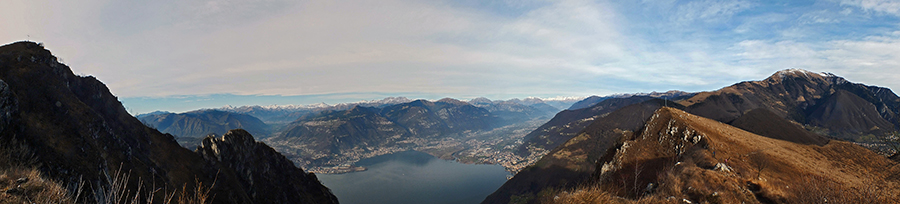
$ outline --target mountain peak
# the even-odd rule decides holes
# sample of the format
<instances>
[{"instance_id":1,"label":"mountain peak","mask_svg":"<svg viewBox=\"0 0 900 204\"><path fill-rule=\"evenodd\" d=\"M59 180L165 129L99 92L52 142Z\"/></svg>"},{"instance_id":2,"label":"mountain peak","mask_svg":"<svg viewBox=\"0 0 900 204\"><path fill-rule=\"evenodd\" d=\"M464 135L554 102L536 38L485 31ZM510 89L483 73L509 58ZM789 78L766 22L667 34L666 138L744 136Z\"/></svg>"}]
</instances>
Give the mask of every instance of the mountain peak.
<instances>
[{"instance_id":1,"label":"mountain peak","mask_svg":"<svg viewBox=\"0 0 900 204\"><path fill-rule=\"evenodd\" d=\"M436 102L441 102L446 103L458 105L468 105L468 103L463 101L451 98L444 98L439 100Z\"/></svg>"},{"instance_id":2,"label":"mountain peak","mask_svg":"<svg viewBox=\"0 0 900 204\"><path fill-rule=\"evenodd\" d=\"M836 75L823 73L817 73L802 69L790 68L791 69L786 69L778 71L769 77L768 77L766 81L775 82L782 82L784 79L795 78L814 79L825 80L829 78L836 77Z\"/></svg>"}]
</instances>

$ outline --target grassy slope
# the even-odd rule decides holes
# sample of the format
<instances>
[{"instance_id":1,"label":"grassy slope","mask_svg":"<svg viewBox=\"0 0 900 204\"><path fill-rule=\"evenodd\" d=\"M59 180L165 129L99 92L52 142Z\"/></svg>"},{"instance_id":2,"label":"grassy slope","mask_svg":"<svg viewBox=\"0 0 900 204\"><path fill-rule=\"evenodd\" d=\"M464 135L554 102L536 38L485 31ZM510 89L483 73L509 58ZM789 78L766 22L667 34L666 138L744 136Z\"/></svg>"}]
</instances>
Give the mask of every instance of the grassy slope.
<instances>
[{"instance_id":1,"label":"grassy slope","mask_svg":"<svg viewBox=\"0 0 900 204\"><path fill-rule=\"evenodd\" d=\"M782 203L801 203L826 198L836 202L842 199L858 199L851 202L881 202L898 197L898 183L896 163L862 147L847 142L832 141L823 146L799 144L760 136L723 123L689 114L680 110L663 108L650 120L642 133L626 143L627 148L620 148L613 159L606 163L611 170L598 175L599 183L559 194L558 203L605 202L675 202L684 199L695 201L715 203L767 202ZM725 164L734 170L730 172L716 170L714 166L720 163ZM648 192L644 191L650 182L659 186ZM699 136L700 140L693 140L694 136ZM762 171L757 168L764 164Z\"/></svg>"}]
</instances>

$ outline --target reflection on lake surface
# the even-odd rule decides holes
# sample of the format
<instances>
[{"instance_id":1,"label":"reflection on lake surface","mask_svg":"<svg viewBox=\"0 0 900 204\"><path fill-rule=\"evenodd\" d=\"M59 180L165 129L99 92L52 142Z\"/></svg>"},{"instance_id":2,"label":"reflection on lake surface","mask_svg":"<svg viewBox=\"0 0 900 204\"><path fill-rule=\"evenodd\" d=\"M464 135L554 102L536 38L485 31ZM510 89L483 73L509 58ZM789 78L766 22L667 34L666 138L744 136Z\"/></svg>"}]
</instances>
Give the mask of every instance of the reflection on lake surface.
<instances>
[{"instance_id":1,"label":"reflection on lake surface","mask_svg":"<svg viewBox=\"0 0 900 204\"><path fill-rule=\"evenodd\" d=\"M421 152L413 151L406 151L362 160L356 163L357 166L368 167L367 171L338 174L322 174L317 176L338 198L341 204L369 204L432 203L439 204L443 203L452 204L479 203L488 195L500 187L505 181L508 174L503 167L496 165L477 165L463 164L451 161L442 160Z\"/></svg>"}]
</instances>

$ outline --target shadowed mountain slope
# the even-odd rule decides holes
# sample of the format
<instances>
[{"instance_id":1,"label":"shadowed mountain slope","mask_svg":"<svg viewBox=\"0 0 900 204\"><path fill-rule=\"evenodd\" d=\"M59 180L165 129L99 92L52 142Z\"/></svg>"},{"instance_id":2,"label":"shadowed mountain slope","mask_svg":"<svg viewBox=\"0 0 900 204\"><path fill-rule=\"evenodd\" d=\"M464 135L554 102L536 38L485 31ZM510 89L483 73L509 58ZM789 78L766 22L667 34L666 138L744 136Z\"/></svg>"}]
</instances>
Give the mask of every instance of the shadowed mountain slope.
<instances>
[{"instance_id":1,"label":"shadowed mountain slope","mask_svg":"<svg viewBox=\"0 0 900 204\"><path fill-rule=\"evenodd\" d=\"M601 117L605 114L612 112L620 108L652 99L651 97L636 96L627 98L614 98L602 101L588 108L573 110L564 110L556 114L551 120L534 130L524 137L523 142L516 153L520 155L525 155L530 154L529 148L533 149L537 148L547 150L551 150L557 146L572 138L590 124L596 119Z\"/></svg>"},{"instance_id":2,"label":"shadowed mountain slope","mask_svg":"<svg viewBox=\"0 0 900 204\"><path fill-rule=\"evenodd\" d=\"M787 120L764 108L759 108L750 111L740 117L731 123L731 125L749 132L766 137L788 141L800 144L812 144L821 146L827 144L828 139L808 131L796 124L794 124Z\"/></svg>"},{"instance_id":3,"label":"shadowed mountain slope","mask_svg":"<svg viewBox=\"0 0 900 204\"><path fill-rule=\"evenodd\" d=\"M249 115L215 110L199 110L179 114L171 113L145 115L137 118L150 127L154 127L162 132L172 134L179 137L188 137L199 138L211 134L221 135L232 129L244 129L258 137L267 137L270 133L268 126L259 119Z\"/></svg>"},{"instance_id":4,"label":"shadowed mountain slope","mask_svg":"<svg viewBox=\"0 0 900 204\"><path fill-rule=\"evenodd\" d=\"M250 203L249 193L239 182L239 176L211 165L198 154L179 146L171 135L165 134L145 126L138 120L130 115L106 86L94 77L77 76L39 44L28 42L18 42L0 47L0 92L1 106L0 122L4 123L0 129L0 146L15 145L32 155L41 174L70 186L68 190L74 194L79 185L90 190L81 194L80 200L90 202L102 202L93 197L110 187L112 182L122 182L127 190L125 197L132 197L137 193L144 197L157 197L156 202L162 202L163 193L184 189L211 188L209 192L214 203ZM123 181L116 181L109 178L128 173ZM152 192L138 192L138 189L160 189Z\"/></svg>"}]
</instances>

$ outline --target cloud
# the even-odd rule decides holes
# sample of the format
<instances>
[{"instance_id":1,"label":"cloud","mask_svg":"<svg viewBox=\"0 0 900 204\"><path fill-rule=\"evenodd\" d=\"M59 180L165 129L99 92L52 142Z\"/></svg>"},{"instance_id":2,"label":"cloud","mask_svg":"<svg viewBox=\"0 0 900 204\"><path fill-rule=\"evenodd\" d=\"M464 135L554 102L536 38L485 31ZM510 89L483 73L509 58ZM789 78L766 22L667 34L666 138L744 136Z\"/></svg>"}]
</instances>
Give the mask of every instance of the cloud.
<instances>
[{"instance_id":1,"label":"cloud","mask_svg":"<svg viewBox=\"0 0 900 204\"><path fill-rule=\"evenodd\" d=\"M894 0L842 0L840 4L845 5L855 6L867 11L874 11L879 13L883 13L893 15L900 16L900 1Z\"/></svg>"},{"instance_id":2,"label":"cloud","mask_svg":"<svg viewBox=\"0 0 900 204\"><path fill-rule=\"evenodd\" d=\"M678 13L676 16L678 17L677 22L688 24L697 21L719 21L728 19L737 13L748 9L752 6L750 2L744 1L707 0L701 1L691 1L682 5L677 9Z\"/></svg>"},{"instance_id":3,"label":"cloud","mask_svg":"<svg viewBox=\"0 0 900 204\"><path fill-rule=\"evenodd\" d=\"M892 79L897 79L900 75L896 70L900 65L900 36L896 33L882 36L872 36L859 40L837 40L813 43L805 43L790 41L744 41L735 45L734 49L743 51L737 55L742 58L741 63L747 64L767 69L774 70L790 67L801 68L821 72L831 72L845 77L854 82L886 87L900 87L900 82Z\"/></svg>"},{"instance_id":4,"label":"cloud","mask_svg":"<svg viewBox=\"0 0 900 204\"><path fill-rule=\"evenodd\" d=\"M833 72L857 81L895 87L896 71L890 70L900 58L896 53L898 23L893 2L881 1L808 2L694 1L600 1L578 0L544 1L421 1L417 0L345 1L218 0L208 1L115 1L99 0L74 2L24 1L17 0L0 7L0 40L11 41L27 38L43 42L78 73L94 75L108 85L116 95L126 98L227 94L248 95L352 95L410 93L448 97L478 97L575 96L679 89L689 91L711 90L740 81L762 79L777 70L791 67Z\"/></svg>"}]
</instances>

